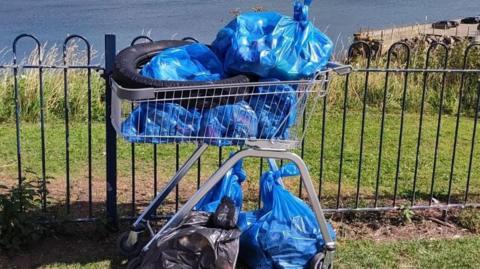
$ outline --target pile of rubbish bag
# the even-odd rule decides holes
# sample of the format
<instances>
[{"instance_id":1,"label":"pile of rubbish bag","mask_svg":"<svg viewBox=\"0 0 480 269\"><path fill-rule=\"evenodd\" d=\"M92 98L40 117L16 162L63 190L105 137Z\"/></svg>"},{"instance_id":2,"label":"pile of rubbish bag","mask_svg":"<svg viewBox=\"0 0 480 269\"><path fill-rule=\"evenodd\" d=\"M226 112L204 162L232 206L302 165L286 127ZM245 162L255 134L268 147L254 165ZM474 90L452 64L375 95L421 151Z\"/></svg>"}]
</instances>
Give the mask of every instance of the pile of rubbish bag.
<instances>
[{"instance_id":1,"label":"pile of rubbish bag","mask_svg":"<svg viewBox=\"0 0 480 269\"><path fill-rule=\"evenodd\" d=\"M171 229L164 232L163 236L158 239L148 251L142 261L141 268L146 269L164 269L171 268L194 269L213 269L217 268L230 269L234 269L237 262L241 232L236 226L238 216L238 212L232 200L228 198L223 198L220 202L213 213L202 211L193 211L183 221L179 226Z\"/></svg>"},{"instance_id":2,"label":"pile of rubbish bag","mask_svg":"<svg viewBox=\"0 0 480 269\"><path fill-rule=\"evenodd\" d=\"M241 183L247 178L242 166L243 162L239 161L209 193L195 206L196 211L214 213L218 205L226 198L232 201L236 210L239 214L235 224L241 232L240 241L239 260L250 268L307 268L313 256L323 250L325 243L322 237L318 223L312 210L307 204L284 188L282 184L282 179L299 175L299 171L295 164L289 163L278 169L265 172L260 178L260 187L262 207L254 211L241 211L243 198ZM335 232L329 224L328 230L331 237L335 240Z\"/></svg>"},{"instance_id":3,"label":"pile of rubbish bag","mask_svg":"<svg viewBox=\"0 0 480 269\"><path fill-rule=\"evenodd\" d=\"M312 0L305 0L303 4L297 0L294 5L294 16L290 17L274 12L254 12L241 14L220 30L210 46L196 43L165 49L152 58L139 72L144 76L160 80L183 81L215 81L237 75L247 75L254 81L286 81L276 87L255 87L254 94L249 99L235 103L211 107L201 110L172 103L148 102L138 104L122 125L122 133L130 142L165 143L191 141L193 137L201 138L202 142L220 146L236 145L247 138L272 139L289 139L289 129L295 123L297 99L296 89L290 86L287 81L303 79L312 79L317 72L324 69L332 54L333 45L330 39L315 27L308 19L308 11Z\"/></svg>"},{"instance_id":4,"label":"pile of rubbish bag","mask_svg":"<svg viewBox=\"0 0 480 269\"><path fill-rule=\"evenodd\" d=\"M254 12L242 14L238 16L219 32L211 47L223 63L225 71L230 74L252 74L264 78L274 78L282 80L295 80L310 77L325 67L331 55L333 48L333 44L329 38L308 21L308 11L312 0L305 0L303 4L297 0L294 5L294 17L285 16L275 12Z\"/></svg>"},{"instance_id":5,"label":"pile of rubbish bag","mask_svg":"<svg viewBox=\"0 0 480 269\"><path fill-rule=\"evenodd\" d=\"M261 208L253 211L242 211L243 195L241 184L246 180L247 176L243 166L243 160L239 160L225 175L197 204L192 212L177 227L168 229L152 244L142 260L141 268L153 269L176 268L208 269L219 268L233 269L239 264L252 268L308 268L314 260L314 256L323 251L325 244L321 234L320 228L313 211L305 202L295 196L284 187L282 181L287 178L300 176L296 164L288 163L281 167L269 170L261 175L260 186ZM329 223L327 229L331 237L335 240L335 232Z\"/></svg>"},{"instance_id":6,"label":"pile of rubbish bag","mask_svg":"<svg viewBox=\"0 0 480 269\"><path fill-rule=\"evenodd\" d=\"M215 105L205 107L172 101L148 100L139 102L122 124L121 131L126 140L136 143L175 143L193 141L219 146L240 145L248 138L288 140L292 135L291 129L297 119L297 104L303 101L292 80L314 79L317 72L324 70L333 51L333 42L307 19L311 0L296 1L294 5L293 18L274 12L256 12L241 14L219 31L214 41L209 45L193 43L165 49L153 57L140 71L141 76L164 81L194 81L196 85L211 85L225 79L240 75L247 76L250 81L259 83L247 98L230 102L209 102ZM234 269L238 261L250 268L310 268L315 256L324 251L325 244L316 216L310 206L287 190L282 180L300 176L296 164L288 163L279 168L271 164L270 170L261 175L260 184L261 208L251 211L244 211L242 185L247 178L242 159L197 203L193 210L178 226L162 232L143 257L141 268L177 268L194 269L219 268ZM328 233L335 241L335 233L332 227L327 226ZM198 95L205 99L212 96Z\"/></svg>"}]
</instances>

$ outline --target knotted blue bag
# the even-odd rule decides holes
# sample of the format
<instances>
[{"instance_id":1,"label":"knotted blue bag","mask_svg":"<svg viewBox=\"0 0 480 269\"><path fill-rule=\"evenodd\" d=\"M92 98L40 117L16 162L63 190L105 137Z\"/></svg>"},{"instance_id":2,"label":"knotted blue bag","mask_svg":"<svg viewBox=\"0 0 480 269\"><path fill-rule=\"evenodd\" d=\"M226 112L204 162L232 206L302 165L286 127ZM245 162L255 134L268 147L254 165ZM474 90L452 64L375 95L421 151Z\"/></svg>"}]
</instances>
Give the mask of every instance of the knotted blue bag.
<instances>
[{"instance_id":1,"label":"knotted blue bag","mask_svg":"<svg viewBox=\"0 0 480 269\"><path fill-rule=\"evenodd\" d=\"M241 186L242 182L246 179L246 173L243 167L243 160L240 160L229 170L219 183L204 196L198 203L195 207L195 210L200 211L204 211L214 213L218 206L221 202L222 198L226 197L230 198L234 203L238 213L241 211L243 199L243 194Z\"/></svg>"},{"instance_id":2,"label":"knotted blue bag","mask_svg":"<svg viewBox=\"0 0 480 269\"><path fill-rule=\"evenodd\" d=\"M212 49L224 64L224 70L231 75L238 74L252 74L264 78L275 78L283 80L294 80L313 76L318 71L323 70L332 54L333 46L331 40L308 20L308 9L312 0L305 0L303 4L297 0L294 5L294 18L273 12L244 13L238 16L220 31L212 44Z\"/></svg>"},{"instance_id":3,"label":"knotted blue bag","mask_svg":"<svg viewBox=\"0 0 480 269\"><path fill-rule=\"evenodd\" d=\"M277 171L268 171L262 175L260 184L263 206L260 210L253 212L242 212L239 217L239 226L242 231L240 242L240 258L250 268L308 268L308 263L312 257L323 249L325 243L321 235L319 226L313 211L307 204L284 188L278 180L283 177L298 176L299 172L295 164L289 163L282 167ZM329 224L328 229L331 236L335 239L335 232Z\"/></svg>"},{"instance_id":4,"label":"knotted blue bag","mask_svg":"<svg viewBox=\"0 0 480 269\"><path fill-rule=\"evenodd\" d=\"M255 112L246 101L242 101L234 104L218 106L207 111L202 114L199 136L203 138L204 142L209 144L218 146L237 145L242 144L245 139L255 137L257 132L258 122Z\"/></svg>"},{"instance_id":5,"label":"knotted blue bag","mask_svg":"<svg viewBox=\"0 0 480 269\"><path fill-rule=\"evenodd\" d=\"M194 81L208 81L219 80L223 78L223 69L222 64L214 53L206 46L202 44L196 43L178 47L170 48L163 50L155 56L142 68L141 73L144 76L160 80L181 81L193 80Z\"/></svg>"},{"instance_id":6,"label":"knotted blue bag","mask_svg":"<svg viewBox=\"0 0 480 269\"><path fill-rule=\"evenodd\" d=\"M289 128L294 125L296 116L297 94L295 90L288 84L279 84L275 86L260 86L256 87L254 93L250 99L249 104L254 109L257 116L258 122L257 138L264 139L271 139L276 138L284 140L289 139ZM279 81L276 79L263 79L262 82L274 82Z\"/></svg>"},{"instance_id":7,"label":"knotted blue bag","mask_svg":"<svg viewBox=\"0 0 480 269\"><path fill-rule=\"evenodd\" d=\"M133 143L165 143L189 141L191 137L196 135L200 127L200 120L201 116L199 112L195 110L188 110L176 103L148 102L142 102L131 112L127 119L123 122L121 127L122 135L129 141Z\"/></svg>"},{"instance_id":8,"label":"knotted blue bag","mask_svg":"<svg viewBox=\"0 0 480 269\"><path fill-rule=\"evenodd\" d=\"M139 104L129 116L122 124L121 130L124 137L131 142L140 143L140 142L151 143L165 143L191 141L191 137L197 136L200 127L201 114L193 109L188 110L180 105L175 103L149 102L144 102ZM142 75L160 80L168 80L183 81L187 80L202 81L209 81L222 79L224 74L222 65L218 58L207 46L195 43L188 45L172 48L165 49L151 59L140 71Z\"/></svg>"}]
</instances>

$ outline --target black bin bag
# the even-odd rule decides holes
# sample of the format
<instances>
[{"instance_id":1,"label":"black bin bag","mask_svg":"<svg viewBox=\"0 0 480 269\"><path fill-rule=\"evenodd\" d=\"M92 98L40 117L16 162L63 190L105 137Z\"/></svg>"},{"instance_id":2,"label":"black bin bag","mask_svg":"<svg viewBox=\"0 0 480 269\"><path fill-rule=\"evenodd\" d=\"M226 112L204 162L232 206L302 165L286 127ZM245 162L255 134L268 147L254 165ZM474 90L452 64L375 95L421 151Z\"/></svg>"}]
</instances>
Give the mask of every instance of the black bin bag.
<instances>
[{"instance_id":1,"label":"black bin bag","mask_svg":"<svg viewBox=\"0 0 480 269\"><path fill-rule=\"evenodd\" d=\"M237 222L238 214L235 209L234 202L228 198L223 198L214 215L208 212L196 211L191 212L180 225L165 232L164 235L155 242L144 256L141 268L150 269L231 269L235 268L239 251L239 240L241 233L237 227L231 224Z\"/></svg>"}]
</instances>

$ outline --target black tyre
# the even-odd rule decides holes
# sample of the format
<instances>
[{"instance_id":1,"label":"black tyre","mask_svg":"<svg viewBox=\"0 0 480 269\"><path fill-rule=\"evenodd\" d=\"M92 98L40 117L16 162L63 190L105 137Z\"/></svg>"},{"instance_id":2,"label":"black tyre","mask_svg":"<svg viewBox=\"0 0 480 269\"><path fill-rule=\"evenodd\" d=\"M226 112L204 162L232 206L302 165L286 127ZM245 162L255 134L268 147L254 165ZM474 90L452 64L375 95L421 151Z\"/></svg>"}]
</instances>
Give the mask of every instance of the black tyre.
<instances>
[{"instance_id":1,"label":"black tyre","mask_svg":"<svg viewBox=\"0 0 480 269\"><path fill-rule=\"evenodd\" d=\"M141 256L138 256L130 260L129 261L127 265L127 269L137 269L141 268L142 262L142 260Z\"/></svg>"},{"instance_id":2,"label":"black tyre","mask_svg":"<svg viewBox=\"0 0 480 269\"><path fill-rule=\"evenodd\" d=\"M233 84L249 82L249 78L243 75L239 75L216 81L174 81L158 80L143 76L139 73L138 69L148 62L151 58L164 49L190 44L193 42L186 40L164 40L134 45L122 50L116 57L114 69L112 76L115 81L121 86L134 89L151 87L156 88L181 87L188 86L215 84ZM232 87L230 88L204 90L198 90L159 92L155 98L181 98L186 96L193 97L207 97L194 100L186 100L179 102L189 108L193 105L199 108L208 108L211 106L236 102L242 100L242 96L253 89L250 87ZM226 95L230 95L235 94L236 98L213 98L213 96Z\"/></svg>"},{"instance_id":3,"label":"black tyre","mask_svg":"<svg viewBox=\"0 0 480 269\"><path fill-rule=\"evenodd\" d=\"M142 247L143 247L138 238L134 245L130 245L128 241L130 231L128 231L123 233L118 237L117 242L117 246L119 253L123 256L128 258L132 258L138 256L141 251Z\"/></svg>"}]
</instances>

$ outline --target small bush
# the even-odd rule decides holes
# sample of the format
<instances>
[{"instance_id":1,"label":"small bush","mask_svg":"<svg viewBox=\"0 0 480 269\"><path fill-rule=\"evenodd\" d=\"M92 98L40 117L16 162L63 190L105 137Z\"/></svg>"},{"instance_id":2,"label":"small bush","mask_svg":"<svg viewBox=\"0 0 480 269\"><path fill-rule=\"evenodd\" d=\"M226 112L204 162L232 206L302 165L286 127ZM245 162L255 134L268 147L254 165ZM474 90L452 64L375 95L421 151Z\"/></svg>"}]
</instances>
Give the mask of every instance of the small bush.
<instances>
[{"instance_id":1,"label":"small bush","mask_svg":"<svg viewBox=\"0 0 480 269\"><path fill-rule=\"evenodd\" d=\"M47 227L43 224L39 223L37 218L41 207L41 199L44 194L42 184L38 182L23 181L21 188L17 186L10 189L3 185L0 185L0 249L7 251L16 251L42 238L47 233Z\"/></svg>"},{"instance_id":2,"label":"small bush","mask_svg":"<svg viewBox=\"0 0 480 269\"><path fill-rule=\"evenodd\" d=\"M480 233L480 209L476 208L468 208L461 211L458 217L458 221L461 226L469 230L474 233Z\"/></svg>"},{"instance_id":3,"label":"small bush","mask_svg":"<svg viewBox=\"0 0 480 269\"><path fill-rule=\"evenodd\" d=\"M403 224L408 224L412 222L412 219L415 215L415 213L411 208L409 204L405 204L401 206L400 205L400 210L399 212L400 218Z\"/></svg>"}]
</instances>

